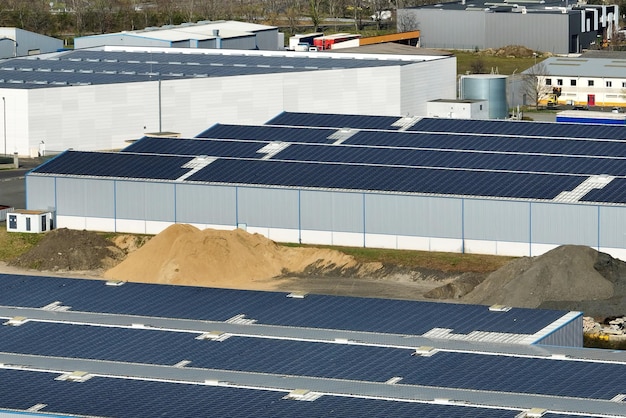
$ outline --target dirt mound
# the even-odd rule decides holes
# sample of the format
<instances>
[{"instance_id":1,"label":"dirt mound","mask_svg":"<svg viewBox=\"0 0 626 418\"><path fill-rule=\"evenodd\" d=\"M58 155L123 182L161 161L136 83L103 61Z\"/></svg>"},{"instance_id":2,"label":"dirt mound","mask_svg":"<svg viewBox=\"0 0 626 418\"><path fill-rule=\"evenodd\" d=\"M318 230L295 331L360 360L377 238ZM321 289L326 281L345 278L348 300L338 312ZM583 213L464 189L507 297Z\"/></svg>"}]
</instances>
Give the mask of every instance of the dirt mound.
<instances>
[{"instance_id":1,"label":"dirt mound","mask_svg":"<svg viewBox=\"0 0 626 418\"><path fill-rule=\"evenodd\" d=\"M175 224L154 237L143 246L129 255L123 262L105 272L104 278L129 281L205 286L257 289L273 289L281 282L277 277L290 273L304 272L310 265L317 271L331 271L357 268L357 263L353 258L337 251L323 249L303 248L292 248L281 246L259 234L251 234L239 229L232 231L225 231L209 229L201 230L189 225Z\"/></svg>"},{"instance_id":2,"label":"dirt mound","mask_svg":"<svg viewBox=\"0 0 626 418\"><path fill-rule=\"evenodd\" d=\"M111 242L96 232L71 230L66 228L49 231L37 246L33 247L31 250L12 260L7 264L11 266L31 269L55 271L75 271L96 270L111 267L124 257L125 253Z\"/></svg>"},{"instance_id":3,"label":"dirt mound","mask_svg":"<svg viewBox=\"0 0 626 418\"><path fill-rule=\"evenodd\" d=\"M482 283L461 300L466 303L489 304L501 304L517 307L537 308L547 301L569 301L604 300L614 297L614 283L621 287L626 279L624 263L589 247L568 245L559 247L540 256L532 258L526 257L515 260L489 275Z\"/></svg>"}]
</instances>

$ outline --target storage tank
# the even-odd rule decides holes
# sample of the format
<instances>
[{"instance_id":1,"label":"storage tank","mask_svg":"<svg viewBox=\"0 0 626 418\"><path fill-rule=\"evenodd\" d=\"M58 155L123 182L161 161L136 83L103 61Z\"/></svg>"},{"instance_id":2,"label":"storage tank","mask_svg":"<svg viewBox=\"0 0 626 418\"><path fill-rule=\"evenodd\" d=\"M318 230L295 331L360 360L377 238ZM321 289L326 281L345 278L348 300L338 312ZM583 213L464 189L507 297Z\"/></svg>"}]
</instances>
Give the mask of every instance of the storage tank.
<instances>
[{"instance_id":1,"label":"storage tank","mask_svg":"<svg viewBox=\"0 0 626 418\"><path fill-rule=\"evenodd\" d=\"M487 100L489 104L489 119L504 119L508 117L508 109L506 93L506 86L507 76L495 74L476 74L462 76L460 82L460 99Z\"/></svg>"}]
</instances>

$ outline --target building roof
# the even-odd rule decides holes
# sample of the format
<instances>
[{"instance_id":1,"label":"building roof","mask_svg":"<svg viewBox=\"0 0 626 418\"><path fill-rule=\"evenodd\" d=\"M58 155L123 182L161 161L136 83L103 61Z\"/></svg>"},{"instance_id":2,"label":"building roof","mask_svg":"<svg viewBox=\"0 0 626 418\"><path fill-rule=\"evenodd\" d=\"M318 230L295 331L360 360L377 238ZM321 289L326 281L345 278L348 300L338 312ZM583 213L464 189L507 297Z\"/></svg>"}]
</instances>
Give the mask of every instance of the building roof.
<instances>
[{"instance_id":1,"label":"building roof","mask_svg":"<svg viewBox=\"0 0 626 418\"><path fill-rule=\"evenodd\" d=\"M626 71L626 59L622 58L598 58L581 56L583 57L551 57L532 67L522 73L539 74L549 76L559 76L579 78L580 77L606 77L623 79Z\"/></svg>"},{"instance_id":2,"label":"building roof","mask_svg":"<svg viewBox=\"0 0 626 418\"><path fill-rule=\"evenodd\" d=\"M287 51L233 51L202 49L143 48L139 47L106 47L89 50L77 50L45 55L39 55L36 59L31 57L17 58L5 60L0 63L0 88L23 89L138 82L205 77L221 77L256 74L295 72L405 65L436 58L425 56L416 57L400 56L396 57L367 55L314 53L310 54Z\"/></svg>"},{"instance_id":3,"label":"building roof","mask_svg":"<svg viewBox=\"0 0 626 418\"><path fill-rule=\"evenodd\" d=\"M497 329L500 322L509 331L533 329L569 314L564 312L524 309L491 311L485 306L429 303L393 300L294 294L27 276L0 275L0 313L0 386L20 388L0 391L0 408L19 412L108 416L152 417L159 415L193 416L207 413L223 416L263 416L322 416L332 413L339 416L456 416L516 417L522 411L545 411L545 417L582 413L586 416L625 416L621 401L626 391L626 360L621 352L492 342L487 339L455 339L421 330L458 321L449 332L470 335L470 330Z\"/></svg>"},{"instance_id":4,"label":"building roof","mask_svg":"<svg viewBox=\"0 0 626 418\"><path fill-rule=\"evenodd\" d=\"M443 2L421 6L409 7L409 9L413 8L418 9L455 10L502 12L507 12L514 11L519 12L523 9L527 12L536 12L558 14L564 14L572 10L572 5L568 4L566 0L544 0L540 1L532 0L523 0L519 1L513 0L505 0L496 2L487 0L461 0L455 1Z\"/></svg>"},{"instance_id":5,"label":"building roof","mask_svg":"<svg viewBox=\"0 0 626 418\"><path fill-rule=\"evenodd\" d=\"M156 181L277 187L448 196L459 196L573 203L591 203L626 204L626 144L621 126L514 121L472 120L402 117L388 117L283 113L263 126L215 125L194 139L144 138L118 153L68 151L32 171L29 175L92 177L115 179L152 179Z\"/></svg>"}]
</instances>

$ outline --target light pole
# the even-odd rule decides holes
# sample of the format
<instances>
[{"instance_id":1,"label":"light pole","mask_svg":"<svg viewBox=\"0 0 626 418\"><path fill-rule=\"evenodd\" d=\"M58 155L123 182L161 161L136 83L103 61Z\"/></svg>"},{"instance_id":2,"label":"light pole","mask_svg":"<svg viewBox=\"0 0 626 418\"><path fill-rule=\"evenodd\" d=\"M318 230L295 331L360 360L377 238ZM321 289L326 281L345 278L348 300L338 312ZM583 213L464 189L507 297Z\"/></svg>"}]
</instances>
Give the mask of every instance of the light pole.
<instances>
[{"instance_id":1,"label":"light pole","mask_svg":"<svg viewBox=\"0 0 626 418\"><path fill-rule=\"evenodd\" d=\"M7 154L6 150L7 146L6 147L7 142L6 127L6 102L5 97L2 97L3 103L3 122L4 142L4 153L5 157Z\"/></svg>"}]
</instances>

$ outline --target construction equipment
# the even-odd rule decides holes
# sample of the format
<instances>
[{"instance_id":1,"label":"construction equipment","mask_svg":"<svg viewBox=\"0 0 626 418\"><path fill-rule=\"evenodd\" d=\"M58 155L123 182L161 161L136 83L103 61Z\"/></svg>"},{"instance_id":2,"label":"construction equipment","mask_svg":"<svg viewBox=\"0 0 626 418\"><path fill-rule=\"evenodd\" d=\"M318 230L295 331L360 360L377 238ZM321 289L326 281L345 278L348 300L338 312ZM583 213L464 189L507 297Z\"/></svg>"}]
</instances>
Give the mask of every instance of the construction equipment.
<instances>
[{"instance_id":1,"label":"construction equipment","mask_svg":"<svg viewBox=\"0 0 626 418\"><path fill-rule=\"evenodd\" d=\"M549 93L548 94L547 103L547 107L550 108L554 108L558 106L558 98L560 97L561 93L561 87L553 87L551 92Z\"/></svg>"}]
</instances>

